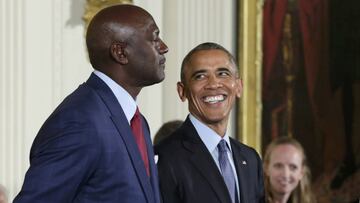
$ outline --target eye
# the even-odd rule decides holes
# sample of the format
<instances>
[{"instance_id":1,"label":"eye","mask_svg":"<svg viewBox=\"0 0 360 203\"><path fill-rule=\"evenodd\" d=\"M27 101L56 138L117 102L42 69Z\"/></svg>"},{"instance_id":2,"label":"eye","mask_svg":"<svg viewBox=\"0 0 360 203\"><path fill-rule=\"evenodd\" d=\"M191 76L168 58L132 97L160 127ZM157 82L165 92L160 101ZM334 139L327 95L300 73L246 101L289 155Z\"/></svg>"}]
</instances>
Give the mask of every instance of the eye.
<instances>
[{"instance_id":1,"label":"eye","mask_svg":"<svg viewBox=\"0 0 360 203\"><path fill-rule=\"evenodd\" d=\"M217 75L220 77L227 77L232 75L232 73L228 68L224 67L220 68L219 68L217 72Z\"/></svg>"},{"instance_id":2,"label":"eye","mask_svg":"<svg viewBox=\"0 0 360 203\"><path fill-rule=\"evenodd\" d=\"M152 34L152 41L157 42L161 41L160 40L159 34L160 34L158 30L155 30Z\"/></svg>"},{"instance_id":3,"label":"eye","mask_svg":"<svg viewBox=\"0 0 360 203\"><path fill-rule=\"evenodd\" d=\"M282 168L282 164L278 163L276 163L272 166L276 169L281 169Z\"/></svg>"},{"instance_id":4,"label":"eye","mask_svg":"<svg viewBox=\"0 0 360 203\"><path fill-rule=\"evenodd\" d=\"M221 71L217 74L222 77L230 76L231 75L229 71Z\"/></svg>"},{"instance_id":5,"label":"eye","mask_svg":"<svg viewBox=\"0 0 360 203\"><path fill-rule=\"evenodd\" d=\"M203 73L198 73L194 75L193 78L195 80L200 80L204 78L205 78L205 74Z\"/></svg>"},{"instance_id":6,"label":"eye","mask_svg":"<svg viewBox=\"0 0 360 203\"><path fill-rule=\"evenodd\" d=\"M298 168L296 165L292 164L289 166L289 167L291 171L296 171Z\"/></svg>"}]
</instances>

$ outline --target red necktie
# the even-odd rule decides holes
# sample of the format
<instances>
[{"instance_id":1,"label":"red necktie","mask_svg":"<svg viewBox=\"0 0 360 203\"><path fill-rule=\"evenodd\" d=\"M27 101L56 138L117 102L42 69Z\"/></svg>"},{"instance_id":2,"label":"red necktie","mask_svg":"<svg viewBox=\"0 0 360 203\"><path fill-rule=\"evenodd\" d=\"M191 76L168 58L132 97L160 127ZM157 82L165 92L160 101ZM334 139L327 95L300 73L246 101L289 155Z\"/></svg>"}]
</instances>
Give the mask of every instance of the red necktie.
<instances>
[{"instance_id":1,"label":"red necktie","mask_svg":"<svg viewBox=\"0 0 360 203\"><path fill-rule=\"evenodd\" d=\"M146 145L142 128L141 116L138 108L137 108L134 116L131 120L131 128L135 138L135 140L137 144L142 158L146 169L147 175L150 176L150 174L148 158Z\"/></svg>"}]
</instances>

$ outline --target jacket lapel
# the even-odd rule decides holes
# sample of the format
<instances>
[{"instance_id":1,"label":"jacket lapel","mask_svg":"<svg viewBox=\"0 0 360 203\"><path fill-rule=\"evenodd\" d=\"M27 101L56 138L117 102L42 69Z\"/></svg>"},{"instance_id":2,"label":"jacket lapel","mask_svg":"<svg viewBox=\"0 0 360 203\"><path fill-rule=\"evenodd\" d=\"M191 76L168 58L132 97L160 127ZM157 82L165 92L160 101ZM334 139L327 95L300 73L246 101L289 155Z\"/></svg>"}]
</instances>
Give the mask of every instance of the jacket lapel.
<instances>
[{"instance_id":1,"label":"jacket lapel","mask_svg":"<svg viewBox=\"0 0 360 203\"><path fill-rule=\"evenodd\" d=\"M113 122L117 128L121 137L123 140L128 151L128 152L136 173L137 173L139 181L146 195L148 202L153 202L153 195L152 187L149 180L150 180L148 176L147 175L145 167L134 138L132 134L132 132L128 124L123 122L119 122L123 119L127 120L124 114L120 116L116 116L112 115L111 118Z\"/></svg>"},{"instance_id":2,"label":"jacket lapel","mask_svg":"<svg viewBox=\"0 0 360 203\"><path fill-rule=\"evenodd\" d=\"M249 178L246 174L247 168L248 163L244 156L243 157L241 153L241 149L237 144L236 145L232 139L231 141L231 145L233 153L234 162L238 178L240 195L240 202L248 202L247 196L248 192L248 188L245 186L249 185L247 182Z\"/></svg>"},{"instance_id":3,"label":"jacket lapel","mask_svg":"<svg viewBox=\"0 0 360 203\"><path fill-rule=\"evenodd\" d=\"M157 168L155 162L154 158L154 154L153 145L151 140L150 131L148 124L145 118L145 117L142 116L143 125L145 140L147 148L149 164L150 168L150 178L154 196L155 198L155 202L160 202L160 195L159 184Z\"/></svg>"},{"instance_id":4,"label":"jacket lapel","mask_svg":"<svg viewBox=\"0 0 360 203\"><path fill-rule=\"evenodd\" d=\"M222 203L230 203L231 201L230 196L227 190L227 188L220 172L210 153L207 149L205 145L201 140L194 127L188 118L185 122L186 132L184 134L186 138L183 142L185 148L193 153L190 158L191 162L194 166L199 174L201 174L206 181L207 181L218 198Z\"/></svg>"},{"instance_id":5,"label":"jacket lapel","mask_svg":"<svg viewBox=\"0 0 360 203\"><path fill-rule=\"evenodd\" d=\"M110 113L110 117L116 127L118 131L120 136L125 144L126 148L128 152L136 173L141 186L143 189L147 202L154 202L154 198L151 184L147 175L145 167L140 154L135 140L130 127L128 123L125 115L122 109L115 96L112 92L110 88L99 78L96 75L92 74L87 82L90 86L94 88L100 96L107 107Z\"/></svg>"}]
</instances>

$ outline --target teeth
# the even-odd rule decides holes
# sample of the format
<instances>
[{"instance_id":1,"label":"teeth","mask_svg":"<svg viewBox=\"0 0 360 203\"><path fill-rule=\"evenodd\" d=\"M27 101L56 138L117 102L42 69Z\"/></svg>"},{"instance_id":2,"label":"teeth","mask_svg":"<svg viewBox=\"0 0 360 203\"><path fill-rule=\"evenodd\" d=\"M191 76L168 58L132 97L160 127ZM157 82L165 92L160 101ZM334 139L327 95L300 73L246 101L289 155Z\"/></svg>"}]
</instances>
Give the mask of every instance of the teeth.
<instances>
[{"instance_id":1,"label":"teeth","mask_svg":"<svg viewBox=\"0 0 360 203\"><path fill-rule=\"evenodd\" d=\"M219 102L224 100L224 96L222 95L218 95L216 96L210 96L205 98L204 101L205 102L211 103L211 104Z\"/></svg>"}]
</instances>

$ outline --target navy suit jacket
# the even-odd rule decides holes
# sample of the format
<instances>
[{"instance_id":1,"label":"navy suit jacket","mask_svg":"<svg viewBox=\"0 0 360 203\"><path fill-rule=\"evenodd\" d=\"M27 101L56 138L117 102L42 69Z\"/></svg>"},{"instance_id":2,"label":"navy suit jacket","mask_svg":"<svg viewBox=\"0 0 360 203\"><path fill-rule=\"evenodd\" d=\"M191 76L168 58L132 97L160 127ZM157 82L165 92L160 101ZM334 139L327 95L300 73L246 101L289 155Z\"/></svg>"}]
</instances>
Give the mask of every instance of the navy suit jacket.
<instances>
[{"instance_id":1,"label":"navy suit jacket","mask_svg":"<svg viewBox=\"0 0 360 203\"><path fill-rule=\"evenodd\" d=\"M155 146L155 151L158 155L159 160L157 164L159 172L160 186L162 198L164 203L231 203L231 199L223 178L212 156L199 136L195 128L188 117L183 125L167 138ZM232 153L233 151L234 162L238 177L241 203L257 203L264 202L264 192L262 163L257 152L253 149L231 138L230 138Z\"/></svg>"},{"instance_id":2,"label":"navy suit jacket","mask_svg":"<svg viewBox=\"0 0 360 203\"><path fill-rule=\"evenodd\" d=\"M143 126L148 153L151 177L147 176L146 170L130 127L122 109L111 89L96 75L92 74L86 83L82 84L59 105L42 126L33 143L30 154L30 167L27 171L22 189L13 202L18 203L26 202L31 203L60 203L75 202L90 203L94 202L103 203L160 203L157 171L154 161L154 155L148 125L143 117Z\"/></svg>"}]
</instances>

